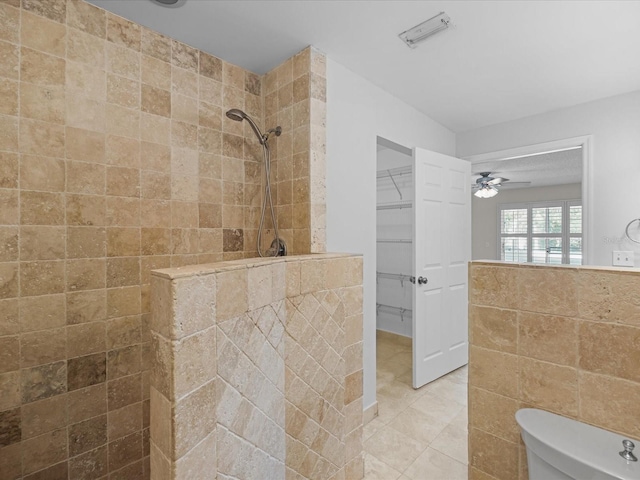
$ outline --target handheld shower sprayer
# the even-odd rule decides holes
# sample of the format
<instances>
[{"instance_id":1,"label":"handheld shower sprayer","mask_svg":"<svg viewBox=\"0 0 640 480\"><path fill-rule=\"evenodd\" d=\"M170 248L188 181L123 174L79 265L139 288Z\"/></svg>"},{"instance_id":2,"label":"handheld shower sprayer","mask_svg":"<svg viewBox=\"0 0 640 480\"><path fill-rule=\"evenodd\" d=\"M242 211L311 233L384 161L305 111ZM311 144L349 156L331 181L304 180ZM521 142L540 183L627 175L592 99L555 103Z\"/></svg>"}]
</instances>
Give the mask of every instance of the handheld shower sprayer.
<instances>
[{"instance_id":1,"label":"handheld shower sprayer","mask_svg":"<svg viewBox=\"0 0 640 480\"><path fill-rule=\"evenodd\" d=\"M237 109L231 109L226 112L226 115L229 119L240 122L246 120L250 125L257 137L260 144L263 148L263 156L265 168L265 193L263 198L260 222L258 230L257 243L257 249L258 253L261 257L268 256L282 256L286 255L286 247L285 243L279 236L276 217L271 192L271 175L270 152L268 142L269 137L272 133L279 137L283 131L280 126L270 129L264 134L260 130L256 123L244 111ZM263 254L261 247L261 242L264 226L265 214L267 203L269 203L275 238L267 251L267 255Z\"/></svg>"},{"instance_id":2,"label":"handheld shower sprayer","mask_svg":"<svg viewBox=\"0 0 640 480\"><path fill-rule=\"evenodd\" d=\"M261 145L265 145L268 138L271 133L275 133L276 136L280 136L282 131L280 125L272 129L268 130L266 134L262 134L262 133L257 125L251 117L241 110L237 109L231 109L226 112L226 115L229 119L240 122L243 120L247 120L258 139Z\"/></svg>"}]
</instances>

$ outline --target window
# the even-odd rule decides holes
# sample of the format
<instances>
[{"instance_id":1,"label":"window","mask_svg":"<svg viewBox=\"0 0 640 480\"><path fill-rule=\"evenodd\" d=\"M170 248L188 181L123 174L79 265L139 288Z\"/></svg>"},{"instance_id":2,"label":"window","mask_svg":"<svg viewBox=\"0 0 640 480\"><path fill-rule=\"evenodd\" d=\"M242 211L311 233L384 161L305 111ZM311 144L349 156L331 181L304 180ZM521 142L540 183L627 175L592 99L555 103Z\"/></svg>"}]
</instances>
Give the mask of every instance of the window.
<instances>
[{"instance_id":1,"label":"window","mask_svg":"<svg viewBox=\"0 0 640 480\"><path fill-rule=\"evenodd\" d=\"M548 264L567 264L578 265L582 264L582 210L581 201L570 201L544 202L522 204L500 205L498 214L499 232L499 254L501 260L512 262L526 262Z\"/></svg>"}]
</instances>

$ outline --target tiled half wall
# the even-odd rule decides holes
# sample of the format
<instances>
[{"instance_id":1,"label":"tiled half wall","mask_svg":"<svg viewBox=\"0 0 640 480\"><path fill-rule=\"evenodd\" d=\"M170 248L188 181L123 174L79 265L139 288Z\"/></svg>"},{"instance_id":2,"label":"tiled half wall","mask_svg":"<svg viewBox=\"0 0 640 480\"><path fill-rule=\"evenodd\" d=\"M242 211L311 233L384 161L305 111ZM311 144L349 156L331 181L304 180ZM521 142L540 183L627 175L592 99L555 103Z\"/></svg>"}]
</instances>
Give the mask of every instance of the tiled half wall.
<instances>
[{"instance_id":1,"label":"tiled half wall","mask_svg":"<svg viewBox=\"0 0 640 480\"><path fill-rule=\"evenodd\" d=\"M154 271L152 275L152 343L153 373L151 379L151 479L156 480L185 480L208 478L251 480L281 479L357 480L363 477L362 438L362 259L358 256L323 254L262 260L254 259Z\"/></svg>"},{"instance_id":2,"label":"tiled half wall","mask_svg":"<svg viewBox=\"0 0 640 480\"><path fill-rule=\"evenodd\" d=\"M514 415L519 408L539 408L635 438L640 438L640 368L640 272L590 267L558 267L475 262L470 267L469 459L471 479L527 480L525 449Z\"/></svg>"}]
</instances>

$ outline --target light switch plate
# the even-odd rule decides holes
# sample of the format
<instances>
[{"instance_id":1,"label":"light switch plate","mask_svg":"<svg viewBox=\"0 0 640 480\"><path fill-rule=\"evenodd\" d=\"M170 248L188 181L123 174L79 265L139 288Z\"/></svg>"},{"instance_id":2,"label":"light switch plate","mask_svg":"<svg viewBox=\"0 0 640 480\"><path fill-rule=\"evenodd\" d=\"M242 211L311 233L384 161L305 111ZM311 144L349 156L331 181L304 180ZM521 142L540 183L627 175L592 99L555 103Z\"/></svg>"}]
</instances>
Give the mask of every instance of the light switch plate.
<instances>
[{"instance_id":1,"label":"light switch plate","mask_svg":"<svg viewBox=\"0 0 640 480\"><path fill-rule=\"evenodd\" d=\"M634 267L634 256L632 251L613 251L613 257L612 266L625 266Z\"/></svg>"}]
</instances>

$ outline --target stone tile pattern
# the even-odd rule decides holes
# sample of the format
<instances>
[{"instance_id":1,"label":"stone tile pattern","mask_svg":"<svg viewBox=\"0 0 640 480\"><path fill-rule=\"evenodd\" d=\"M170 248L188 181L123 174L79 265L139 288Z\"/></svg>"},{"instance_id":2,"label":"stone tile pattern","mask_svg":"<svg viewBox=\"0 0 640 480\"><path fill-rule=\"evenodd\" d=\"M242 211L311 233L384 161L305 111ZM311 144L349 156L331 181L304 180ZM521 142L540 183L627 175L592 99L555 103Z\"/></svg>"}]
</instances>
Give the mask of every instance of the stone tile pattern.
<instances>
[{"instance_id":1,"label":"stone tile pattern","mask_svg":"<svg viewBox=\"0 0 640 480\"><path fill-rule=\"evenodd\" d=\"M634 438L640 437L640 425L627 419L640 417L640 375L637 368L640 362L640 273L589 267L557 267L473 262L470 271L469 457L470 478L527 479L526 453L514 415L519 408L533 407L549 411Z\"/></svg>"},{"instance_id":2,"label":"stone tile pattern","mask_svg":"<svg viewBox=\"0 0 640 480\"><path fill-rule=\"evenodd\" d=\"M151 479L231 478L245 480L284 479L362 479L364 470L362 451L362 265L361 257L326 254L275 259L231 261L210 265L154 271L152 286L152 336L154 367L151 382ZM209 388L216 392L210 395L202 393Z\"/></svg>"},{"instance_id":3,"label":"stone tile pattern","mask_svg":"<svg viewBox=\"0 0 640 480\"><path fill-rule=\"evenodd\" d=\"M79 0L9 0L0 2L0 469L3 479L22 479L34 474L40 478L96 478L109 475L120 478L149 478L150 269L253 257L263 180L261 150L249 125L226 119L225 110L239 107L263 124L263 78Z\"/></svg>"},{"instance_id":4,"label":"stone tile pattern","mask_svg":"<svg viewBox=\"0 0 640 480\"><path fill-rule=\"evenodd\" d=\"M265 125L269 128L279 124L284 130L272 150L272 181L274 198L276 206L279 231L286 242L291 254L320 253L326 252L326 206L325 179L326 131L326 57L314 48L309 47L283 63L264 76L263 86L265 93Z\"/></svg>"}]
</instances>

